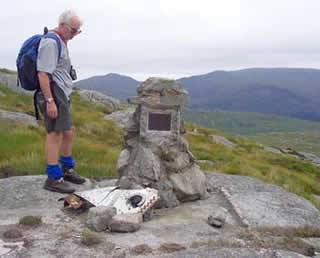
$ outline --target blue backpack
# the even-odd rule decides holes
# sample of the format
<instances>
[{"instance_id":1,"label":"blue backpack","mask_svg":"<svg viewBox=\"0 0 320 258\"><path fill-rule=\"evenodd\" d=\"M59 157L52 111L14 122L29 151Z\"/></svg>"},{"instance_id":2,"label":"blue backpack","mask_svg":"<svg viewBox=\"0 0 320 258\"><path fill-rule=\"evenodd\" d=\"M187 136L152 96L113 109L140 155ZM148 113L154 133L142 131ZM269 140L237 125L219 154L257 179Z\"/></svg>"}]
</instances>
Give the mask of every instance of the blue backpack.
<instances>
[{"instance_id":1,"label":"blue backpack","mask_svg":"<svg viewBox=\"0 0 320 258\"><path fill-rule=\"evenodd\" d=\"M21 85L23 89L30 91L36 90L34 94L34 106L36 119L39 120L39 115L38 108L36 102L36 96L40 90L40 86L38 78L37 65L38 47L39 49L40 40L43 38L49 38L53 39L57 42L58 50L58 60L61 56L61 52L62 50L61 43L57 35L53 33L48 33L48 30L45 26L44 30L44 34L38 34L31 37L26 40L23 44L19 52L16 62L18 76L17 85Z\"/></svg>"},{"instance_id":2,"label":"blue backpack","mask_svg":"<svg viewBox=\"0 0 320 258\"><path fill-rule=\"evenodd\" d=\"M53 33L48 33L48 29L46 27L44 30L44 34L38 34L31 37L26 40L23 44L20 50L16 61L18 77L18 86L20 81L20 86L26 90L31 91L36 90L40 88L37 72L37 60L39 43L42 38L49 38L53 39L57 42L58 50L59 55L58 58L59 59L61 55L61 43L57 35Z\"/></svg>"}]
</instances>

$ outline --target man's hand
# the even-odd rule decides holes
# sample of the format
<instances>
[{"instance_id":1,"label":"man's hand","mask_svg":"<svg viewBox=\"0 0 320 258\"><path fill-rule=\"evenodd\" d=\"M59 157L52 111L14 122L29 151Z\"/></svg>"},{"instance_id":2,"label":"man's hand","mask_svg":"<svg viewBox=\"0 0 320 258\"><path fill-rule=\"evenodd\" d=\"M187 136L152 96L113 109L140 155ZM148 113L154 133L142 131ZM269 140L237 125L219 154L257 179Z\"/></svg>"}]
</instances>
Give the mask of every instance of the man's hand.
<instances>
[{"instance_id":1,"label":"man's hand","mask_svg":"<svg viewBox=\"0 0 320 258\"><path fill-rule=\"evenodd\" d=\"M56 119L58 116L57 107L55 103L56 102L53 102L45 104L47 105L46 110L47 108L47 114L50 119Z\"/></svg>"}]
</instances>

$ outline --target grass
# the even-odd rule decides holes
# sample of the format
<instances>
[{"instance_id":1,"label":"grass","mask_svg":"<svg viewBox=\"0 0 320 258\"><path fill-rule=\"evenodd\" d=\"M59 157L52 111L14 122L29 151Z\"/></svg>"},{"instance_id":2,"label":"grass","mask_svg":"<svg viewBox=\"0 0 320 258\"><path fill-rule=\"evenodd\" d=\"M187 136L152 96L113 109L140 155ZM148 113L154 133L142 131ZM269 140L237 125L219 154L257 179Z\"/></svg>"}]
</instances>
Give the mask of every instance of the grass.
<instances>
[{"instance_id":1,"label":"grass","mask_svg":"<svg viewBox=\"0 0 320 258\"><path fill-rule=\"evenodd\" d=\"M22 217L19 221L20 226L21 225L30 226L36 226L41 224L42 222L42 218L38 216L26 216Z\"/></svg>"},{"instance_id":2,"label":"grass","mask_svg":"<svg viewBox=\"0 0 320 258\"><path fill-rule=\"evenodd\" d=\"M116 177L116 166L117 160L123 145L123 131L111 122L103 119L108 110L100 106L96 106L80 99L79 95L75 92L72 96L71 109L76 130L76 135L74 139L73 155L77 163L77 170L82 176L89 177ZM17 124L13 126L9 123L1 122L0 125L0 177L19 175L38 174L44 174L45 165L46 167L44 152L44 142L46 133L44 127L40 126L32 126ZM33 113L33 97L15 94L5 87L0 87L1 91L5 93L5 97L0 97L0 109L29 113Z\"/></svg>"},{"instance_id":3,"label":"grass","mask_svg":"<svg viewBox=\"0 0 320 258\"><path fill-rule=\"evenodd\" d=\"M320 123L285 117L274 115L268 115L259 113L247 112L212 111L185 111L184 114L186 121L201 125L210 128L216 128L224 132L231 133L230 134L251 136L273 132L301 132L310 131L315 132L320 131Z\"/></svg>"},{"instance_id":4,"label":"grass","mask_svg":"<svg viewBox=\"0 0 320 258\"><path fill-rule=\"evenodd\" d=\"M103 240L103 239L102 235L92 231L91 231L88 230L81 233L81 243L87 246L90 246L98 244L102 242Z\"/></svg>"},{"instance_id":5,"label":"grass","mask_svg":"<svg viewBox=\"0 0 320 258\"><path fill-rule=\"evenodd\" d=\"M301 151L315 154L320 156L320 130L316 131L293 132L281 133L270 133L262 134L250 137L250 139L260 142L264 144L272 145L284 148L290 148Z\"/></svg>"},{"instance_id":6,"label":"grass","mask_svg":"<svg viewBox=\"0 0 320 258\"><path fill-rule=\"evenodd\" d=\"M18 74L16 73L18 72L14 71L4 68L0 68L0 72L2 73L13 74Z\"/></svg>"}]
</instances>

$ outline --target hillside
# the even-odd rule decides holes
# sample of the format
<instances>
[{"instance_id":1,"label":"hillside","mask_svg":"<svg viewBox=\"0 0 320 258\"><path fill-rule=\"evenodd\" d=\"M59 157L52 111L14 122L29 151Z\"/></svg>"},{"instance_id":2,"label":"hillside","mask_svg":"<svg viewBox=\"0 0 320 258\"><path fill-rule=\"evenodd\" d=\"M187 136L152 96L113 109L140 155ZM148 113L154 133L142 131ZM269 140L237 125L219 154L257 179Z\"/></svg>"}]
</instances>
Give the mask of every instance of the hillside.
<instances>
[{"instance_id":1,"label":"hillside","mask_svg":"<svg viewBox=\"0 0 320 258\"><path fill-rule=\"evenodd\" d=\"M117 74L111 73L103 76L97 76L91 77L87 79L81 80L75 83L75 87L81 89L85 89L98 91L108 96L111 96L122 100L126 100L130 96L136 96L136 87L138 86L139 82L129 77Z\"/></svg>"},{"instance_id":2,"label":"hillside","mask_svg":"<svg viewBox=\"0 0 320 258\"><path fill-rule=\"evenodd\" d=\"M216 109L223 110L236 111L255 112L269 114L275 114L309 120L320 121L320 112L317 106L318 100L320 96L320 70L314 69L272 68L274 69L260 68L226 72L224 71L218 71L202 75L183 78L179 80L188 91L192 101L192 107L194 108L211 110Z\"/></svg>"},{"instance_id":3,"label":"hillside","mask_svg":"<svg viewBox=\"0 0 320 258\"><path fill-rule=\"evenodd\" d=\"M178 79L189 93L191 101L190 108L194 109L211 110L219 110L243 112L252 112L268 114L273 114L307 120L320 121L320 111L318 107L320 96L320 70L316 69L292 68L252 68L235 71L215 71L207 74L194 76ZM135 88L139 82L131 78L114 74L108 74L104 76L96 76L77 82L76 85L79 88L94 89L117 98L124 99L135 94Z\"/></svg>"},{"instance_id":4,"label":"hillside","mask_svg":"<svg viewBox=\"0 0 320 258\"><path fill-rule=\"evenodd\" d=\"M320 176L320 168L313 165L309 162L299 160L294 157L267 152L258 144L245 138L232 136L213 129L206 128L193 124L186 123L185 127L188 132L185 136L190 145L190 150L198 160L207 160L212 162L200 164L203 170L236 175L243 175L257 178L265 182L279 185L286 189L310 200L320 208L312 195L320 195L318 184ZM91 178L116 177L116 166L119 155L123 147L123 131L111 121L104 120L105 108L93 105L80 99L79 95L76 91L72 97L71 106L77 133L74 143L74 156L77 161L77 169L81 175ZM43 126L30 126L19 124L12 125L8 122L0 122L0 177L5 177L17 175L35 175L44 174L45 161L43 143L45 132ZM17 94L0 85L0 109L30 113L33 109L32 102L32 97ZM211 135L217 135L224 136L235 144L235 148L231 149L223 145L213 141ZM190 133L197 127L197 133Z\"/></svg>"},{"instance_id":5,"label":"hillside","mask_svg":"<svg viewBox=\"0 0 320 258\"><path fill-rule=\"evenodd\" d=\"M275 115L267 115L259 113L222 111L210 111L186 110L184 113L185 120L189 122L212 128L216 128L224 132L236 135L244 135L249 136L274 133L303 132L320 132L320 123L291 118Z\"/></svg>"}]
</instances>

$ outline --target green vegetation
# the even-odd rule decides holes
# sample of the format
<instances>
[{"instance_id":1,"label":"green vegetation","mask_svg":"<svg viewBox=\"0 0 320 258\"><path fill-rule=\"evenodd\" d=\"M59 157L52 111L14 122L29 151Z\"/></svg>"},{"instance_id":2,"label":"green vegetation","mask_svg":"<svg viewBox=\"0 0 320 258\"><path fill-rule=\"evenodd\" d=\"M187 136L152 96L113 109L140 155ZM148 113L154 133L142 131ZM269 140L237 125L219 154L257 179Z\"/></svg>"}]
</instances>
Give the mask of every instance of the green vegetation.
<instances>
[{"instance_id":1,"label":"green vegetation","mask_svg":"<svg viewBox=\"0 0 320 258\"><path fill-rule=\"evenodd\" d=\"M76 136L74 142L74 150L73 154L77 163L77 171L82 175L88 177L116 177L116 163L123 144L123 134L122 130L109 121L102 119L108 110L100 106L94 106L85 101L80 100L79 95L75 92L72 97L71 109L73 114L74 123L76 127ZM40 174L44 174L45 163L44 148L45 131L44 127L23 125L19 124L13 125L10 123L1 122L0 125L0 177L17 175ZM34 110L32 97L15 94L5 87L0 87L0 90L5 93L5 97L0 95L0 109L30 113Z\"/></svg>"},{"instance_id":2,"label":"green vegetation","mask_svg":"<svg viewBox=\"0 0 320 258\"><path fill-rule=\"evenodd\" d=\"M202 170L219 172L229 174L243 175L257 178L265 182L278 185L311 201L320 209L320 205L313 199L313 195L320 195L319 183L320 179L320 168L314 166L309 162L299 160L288 155L265 152L262 147L253 141L243 137L224 134L214 129L207 128L186 122L186 130L190 132L197 127L198 134L186 134L185 137L189 143L191 151L197 159L209 160L214 163L210 166L206 164L201 165ZM119 155L123 147L123 131L112 122L104 120L104 116L108 111L100 106L92 105L81 99L76 91L72 97L71 108L76 128L76 135L74 143L74 155L77 162L77 169L81 175L89 178L102 177L116 177L116 166ZM44 174L45 163L44 150L45 129L41 126L30 126L0 122L0 177L31 174ZM5 91L6 97L0 97L0 108L28 112L33 112L32 97L19 96L0 86L0 91ZM211 137L212 134L223 136L236 144L235 149L229 149L222 145L214 142Z\"/></svg>"},{"instance_id":3,"label":"green vegetation","mask_svg":"<svg viewBox=\"0 0 320 258\"><path fill-rule=\"evenodd\" d=\"M10 228L3 233L3 237L9 239L14 239L23 237L22 233L21 232L21 231L16 228Z\"/></svg>"},{"instance_id":4,"label":"green vegetation","mask_svg":"<svg viewBox=\"0 0 320 258\"><path fill-rule=\"evenodd\" d=\"M252 139L263 144L266 144L270 146L276 146L286 148L290 148L301 151L315 154L320 156L320 129L319 131L307 132L299 132L277 133L270 133L249 137Z\"/></svg>"},{"instance_id":5,"label":"green vegetation","mask_svg":"<svg viewBox=\"0 0 320 258\"><path fill-rule=\"evenodd\" d=\"M297 132L314 131L312 132L320 131L320 123L278 116L276 115L267 115L255 113L239 112L217 111L185 111L184 116L186 121L201 125L210 128L215 128L228 133L238 135L255 135L274 132Z\"/></svg>"},{"instance_id":6,"label":"green vegetation","mask_svg":"<svg viewBox=\"0 0 320 258\"><path fill-rule=\"evenodd\" d=\"M81 243L87 246L90 246L98 244L102 242L103 240L103 239L102 235L92 231L91 231L88 230L81 233Z\"/></svg>"},{"instance_id":7,"label":"green vegetation","mask_svg":"<svg viewBox=\"0 0 320 258\"><path fill-rule=\"evenodd\" d=\"M38 216L25 216L19 220L19 224L22 225L29 226L33 226L40 225L42 222L42 218Z\"/></svg>"},{"instance_id":8,"label":"green vegetation","mask_svg":"<svg viewBox=\"0 0 320 258\"><path fill-rule=\"evenodd\" d=\"M14 71L4 68L0 68L0 72L3 73L12 74L16 74L16 71Z\"/></svg>"}]
</instances>

